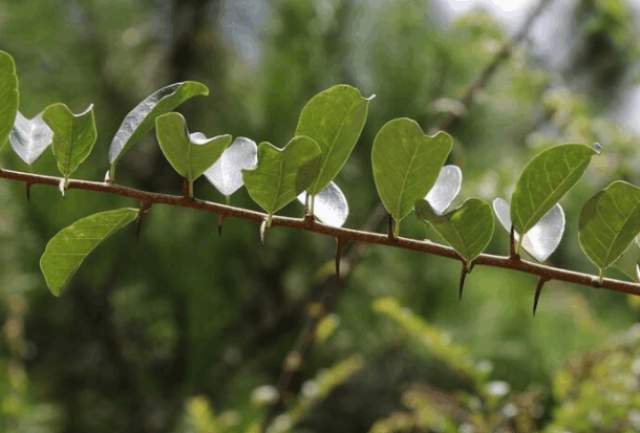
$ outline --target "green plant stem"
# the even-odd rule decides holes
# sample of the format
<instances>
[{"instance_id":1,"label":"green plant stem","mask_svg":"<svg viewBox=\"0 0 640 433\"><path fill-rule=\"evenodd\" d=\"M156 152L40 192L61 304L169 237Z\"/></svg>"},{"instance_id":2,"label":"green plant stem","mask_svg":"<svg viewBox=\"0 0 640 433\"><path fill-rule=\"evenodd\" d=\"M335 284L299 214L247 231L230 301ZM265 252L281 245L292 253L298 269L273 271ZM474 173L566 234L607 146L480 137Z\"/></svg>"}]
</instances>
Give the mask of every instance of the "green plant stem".
<instances>
[{"instance_id":1,"label":"green plant stem","mask_svg":"<svg viewBox=\"0 0 640 433\"><path fill-rule=\"evenodd\" d=\"M260 224L269 216L264 213L186 197L148 192L110 183L72 179L68 179L67 190L77 189L121 196L152 205L165 205L195 209L220 215L226 218L238 218ZM328 226L316 221L312 226L303 218L295 218L272 215L271 220L271 227L283 227L316 233L340 239L345 242L381 245L435 255L461 261L460 257L452 248L426 240L417 240L399 237L395 241L385 234ZM507 256L499 256L487 254L482 254L474 260L475 265L479 265L511 269L551 280L563 281L630 294L640 295L640 284L606 278L599 284L599 276L562 269L522 260L515 260ZM1 169L0 178L8 179L34 185L47 185L57 187L64 178Z\"/></svg>"}]
</instances>

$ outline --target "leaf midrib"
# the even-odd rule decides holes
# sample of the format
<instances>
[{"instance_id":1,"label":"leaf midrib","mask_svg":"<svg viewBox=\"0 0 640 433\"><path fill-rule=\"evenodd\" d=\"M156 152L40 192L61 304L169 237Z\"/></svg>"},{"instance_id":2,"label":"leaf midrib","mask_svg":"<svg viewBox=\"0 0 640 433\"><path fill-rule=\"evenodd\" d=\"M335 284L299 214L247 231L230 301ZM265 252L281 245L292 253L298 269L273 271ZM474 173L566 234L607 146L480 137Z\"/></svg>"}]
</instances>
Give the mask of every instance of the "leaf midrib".
<instances>
[{"instance_id":1,"label":"leaf midrib","mask_svg":"<svg viewBox=\"0 0 640 433\"><path fill-rule=\"evenodd\" d=\"M401 211L402 204L405 193L405 187L409 172L410 172L417 153L418 153L422 144L422 143L415 147L408 166L408 170L406 170L401 187L399 198L397 204L397 209L396 211L398 219L402 218Z\"/></svg>"},{"instance_id":2,"label":"leaf midrib","mask_svg":"<svg viewBox=\"0 0 640 433\"><path fill-rule=\"evenodd\" d=\"M348 117L351 113L357 104L352 104L340 123L338 130L333 139L326 154L326 158L322 158L321 167L316 180L313 185L313 189L317 194L321 191L317 191L317 187L323 174L325 168L333 149L334 148L338 138L340 135Z\"/></svg>"},{"instance_id":3,"label":"leaf midrib","mask_svg":"<svg viewBox=\"0 0 640 433\"><path fill-rule=\"evenodd\" d=\"M556 191L560 190L563 185L570 179L572 175L578 171L585 163L581 163L575 170L570 171L569 175L565 177L565 179L561 182L557 188L552 189L552 193L548 195L546 199L538 207L538 209L544 208L551 199L556 192ZM545 214L538 216L541 211L537 211L527 220L526 224L523 224L523 228L522 232L525 234L534 226L527 227L531 224L531 221L539 220ZM519 209L517 213L520 213Z\"/></svg>"}]
</instances>

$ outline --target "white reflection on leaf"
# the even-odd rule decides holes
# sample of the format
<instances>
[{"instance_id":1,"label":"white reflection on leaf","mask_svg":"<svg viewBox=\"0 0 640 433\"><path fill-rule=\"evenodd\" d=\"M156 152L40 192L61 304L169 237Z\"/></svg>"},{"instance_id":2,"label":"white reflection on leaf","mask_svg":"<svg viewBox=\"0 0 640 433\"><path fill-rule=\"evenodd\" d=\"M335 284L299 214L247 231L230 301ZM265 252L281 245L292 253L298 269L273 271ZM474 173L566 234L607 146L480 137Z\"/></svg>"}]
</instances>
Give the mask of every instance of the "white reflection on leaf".
<instances>
[{"instance_id":1,"label":"white reflection on leaf","mask_svg":"<svg viewBox=\"0 0 640 433\"><path fill-rule=\"evenodd\" d=\"M219 191L227 197L231 195L243 186L242 169L253 170L257 167L257 147L255 142L245 137L237 137L234 141L223 153L216 163L212 166L204 173L207 178L214 186ZM195 133L190 136L192 141L198 140L204 137L201 133Z\"/></svg>"},{"instance_id":2,"label":"white reflection on leaf","mask_svg":"<svg viewBox=\"0 0 640 433\"><path fill-rule=\"evenodd\" d=\"M522 247L536 260L543 262L554 252L561 240L564 232L565 224L565 217L564 212L560 205L556 204L549 212L542 217L538 223L525 234L522 243ZM506 200L501 198L496 198L493 202L494 211L503 227L510 233L511 228L510 205ZM515 241L517 242L519 238L519 234L515 233Z\"/></svg>"},{"instance_id":3,"label":"white reflection on leaf","mask_svg":"<svg viewBox=\"0 0 640 433\"><path fill-rule=\"evenodd\" d=\"M31 165L37 160L51 143L53 136L53 132L44 121L41 113L32 119L27 119L18 111L14 125L9 137L9 140L14 151L26 164Z\"/></svg>"},{"instance_id":4,"label":"white reflection on leaf","mask_svg":"<svg viewBox=\"0 0 640 433\"><path fill-rule=\"evenodd\" d=\"M459 167L452 165L447 165L442 168L434 185L425 198L428 201L435 213L442 215L457 196L461 188L462 178L462 173Z\"/></svg>"},{"instance_id":5,"label":"white reflection on leaf","mask_svg":"<svg viewBox=\"0 0 640 433\"><path fill-rule=\"evenodd\" d=\"M348 216L349 210L347 201L343 193L334 182L330 182L328 186L315 196L314 209L315 216L324 224L336 227L341 227L345 222ZM296 198L303 204L305 203L307 194L305 190Z\"/></svg>"}]
</instances>

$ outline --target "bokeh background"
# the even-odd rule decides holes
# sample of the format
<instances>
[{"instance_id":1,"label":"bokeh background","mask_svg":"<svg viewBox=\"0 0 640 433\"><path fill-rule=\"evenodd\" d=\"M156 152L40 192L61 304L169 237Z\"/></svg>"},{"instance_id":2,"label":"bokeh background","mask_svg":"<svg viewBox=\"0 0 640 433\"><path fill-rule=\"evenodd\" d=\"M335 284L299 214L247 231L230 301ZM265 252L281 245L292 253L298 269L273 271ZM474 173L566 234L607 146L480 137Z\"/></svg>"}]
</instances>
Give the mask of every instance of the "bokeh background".
<instances>
[{"instance_id":1,"label":"bokeh background","mask_svg":"<svg viewBox=\"0 0 640 433\"><path fill-rule=\"evenodd\" d=\"M535 319L531 313L536 278L507 270L478 268L469 276L462 302L457 299L458 262L384 247L368 248L316 333L316 339L282 401L270 410L282 364L308 320L309 305L333 285L334 239L283 229L270 230L266 245L260 246L257 225L230 218L219 237L215 215L156 205L145 218L138 245L131 225L99 248L85 262L60 299L49 294L37 264L47 242L57 231L90 213L138 204L122 198L72 190L63 200L54 188L35 186L27 203L23 184L0 181L0 433L162 433L259 432L269 414L270 431L311 432L640 432L640 301L635 297L556 282L546 284ZM458 203L468 196L509 198L521 170L532 156L553 144L601 142L604 150L575 189L561 201L567 215L566 237L548 262L560 267L594 273L578 244L577 220L583 202L617 178L640 185L640 64L638 2L619 0L553 0L467 108L456 101L521 25L538 1L354 0L0 0L0 48L15 57L20 80L21 112L30 118L52 103L63 102L77 112L95 103L99 136L93 153L74 177L103 180L110 141L126 113L151 92L170 83L192 79L210 86L211 96L191 100L180 108L193 131L249 137L283 146L293 135L301 107L316 93L340 82L358 87L365 96L375 94L360 142L336 181L350 202L349 227L362 227L378 203L370 165L371 143L381 125L401 115L416 119L429 132L453 111L460 116L451 131L456 144L448 162L461 166L465 178ZM183 183L161 154L152 132L119 163L119 183L150 191L179 194ZM506 255L509 235L498 225L488 252ZM419 239L427 236L425 225L408 216L402 234ZM225 201L203 177L194 187L198 198ZM49 151L35 165L34 172L56 175L53 158ZM27 170L6 145L2 151L2 167ZM256 209L244 189L231 199L234 205ZM298 203L286 207L284 214L302 216ZM610 269L609 276L628 277Z\"/></svg>"}]
</instances>

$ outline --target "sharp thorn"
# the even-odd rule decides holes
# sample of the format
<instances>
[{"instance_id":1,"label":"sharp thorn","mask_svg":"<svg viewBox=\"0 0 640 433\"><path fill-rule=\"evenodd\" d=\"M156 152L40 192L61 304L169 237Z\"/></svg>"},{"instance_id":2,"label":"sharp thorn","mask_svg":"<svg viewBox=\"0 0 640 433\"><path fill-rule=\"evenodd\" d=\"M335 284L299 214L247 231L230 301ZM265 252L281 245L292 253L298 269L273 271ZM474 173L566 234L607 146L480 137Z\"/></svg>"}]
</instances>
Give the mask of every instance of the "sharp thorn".
<instances>
[{"instance_id":1,"label":"sharp thorn","mask_svg":"<svg viewBox=\"0 0 640 433\"><path fill-rule=\"evenodd\" d=\"M65 180L64 178L60 180L58 187L61 194L62 198L65 198L65 191L66 187L65 182L66 184L66 178Z\"/></svg>"},{"instance_id":2,"label":"sharp thorn","mask_svg":"<svg viewBox=\"0 0 640 433\"><path fill-rule=\"evenodd\" d=\"M139 245L140 231L141 233L142 217L140 216L139 215L136 219L135 231L136 245Z\"/></svg>"},{"instance_id":3,"label":"sharp thorn","mask_svg":"<svg viewBox=\"0 0 640 433\"><path fill-rule=\"evenodd\" d=\"M264 219L260 226L260 237L261 243L264 247L265 240L265 238L267 227L267 223L268 219Z\"/></svg>"},{"instance_id":4,"label":"sharp thorn","mask_svg":"<svg viewBox=\"0 0 640 433\"><path fill-rule=\"evenodd\" d=\"M139 245L139 241L141 230L143 216L147 213L151 206L151 203L147 202L142 202L137 216L136 218L135 233L136 241L136 245Z\"/></svg>"},{"instance_id":5,"label":"sharp thorn","mask_svg":"<svg viewBox=\"0 0 640 433\"><path fill-rule=\"evenodd\" d=\"M463 299L462 298L466 277L469 271L468 270L467 263L463 260L462 265L460 277L459 292L459 300Z\"/></svg>"},{"instance_id":6,"label":"sharp thorn","mask_svg":"<svg viewBox=\"0 0 640 433\"><path fill-rule=\"evenodd\" d=\"M546 281L542 278L539 278L538 281L534 298L533 313L534 317L537 310L537 308L540 296L543 286Z\"/></svg>"},{"instance_id":7,"label":"sharp thorn","mask_svg":"<svg viewBox=\"0 0 640 433\"><path fill-rule=\"evenodd\" d=\"M31 183L27 183L25 184L26 192L26 198L29 203L30 203L30 193L32 184Z\"/></svg>"},{"instance_id":8,"label":"sharp thorn","mask_svg":"<svg viewBox=\"0 0 640 433\"><path fill-rule=\"evenodd\" d=\"M218 235L220 236L222 235L223 225L225 220L225 216L223 215L219 215L218 222Z\"/></svg>"}]
</instances>

